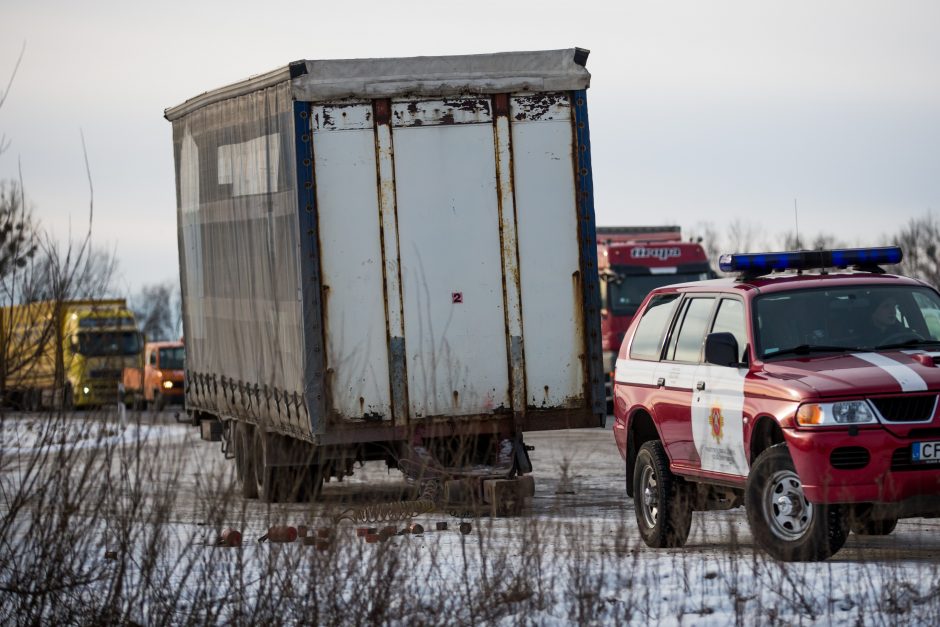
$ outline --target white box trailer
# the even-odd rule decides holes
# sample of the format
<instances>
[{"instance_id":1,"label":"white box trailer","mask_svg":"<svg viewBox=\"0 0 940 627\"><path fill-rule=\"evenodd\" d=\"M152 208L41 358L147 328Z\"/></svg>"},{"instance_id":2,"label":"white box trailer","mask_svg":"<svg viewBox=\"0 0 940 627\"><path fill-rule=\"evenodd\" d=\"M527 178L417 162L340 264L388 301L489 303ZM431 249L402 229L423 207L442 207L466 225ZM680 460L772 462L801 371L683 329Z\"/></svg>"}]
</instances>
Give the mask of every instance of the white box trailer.
<instances>
[{"instance_id":1,"label":"white box trailer","mask_svg":"<svg viewBox=\"0 0 940 627\"><path fill-rule=\"evenodd\" d=\"M433 466L444 479L464 475L472 465L476 476L513 477L531 470L522 437L524 431L602 425L605 415L588 117L586 49L417 58L304 61L193 98L164 112L173 127L177 187L179 251L186 345L186 406L197 421L219 421L248 495L277 500L284 481L316 489L321 478L349 474L355 461L382 459L409 472Z\"/></svg>"}]
</instances>

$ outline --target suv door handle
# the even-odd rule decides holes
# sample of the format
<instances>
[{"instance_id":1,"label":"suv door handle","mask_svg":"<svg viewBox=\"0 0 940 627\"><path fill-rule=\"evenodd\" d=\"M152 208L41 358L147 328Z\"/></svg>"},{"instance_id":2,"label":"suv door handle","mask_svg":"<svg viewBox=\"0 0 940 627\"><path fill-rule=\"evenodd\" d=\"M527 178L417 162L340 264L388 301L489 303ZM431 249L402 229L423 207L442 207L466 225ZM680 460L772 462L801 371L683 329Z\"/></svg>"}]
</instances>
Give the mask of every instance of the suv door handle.
<instances>
[{"instance_id":1,"label":"suv door handle","mask_svg":"<svg viewBox=\"0 0 940 627\"><path fill-rule=\"evenodd\" d=\"M664 387L665 385L665 378L661 377L657 379L657 383L656 381L658 387Z\"/></svg>"},{"instance_id":2,"label":"suv door handle","mask_svg":"<svg viewBox=\"0 0 940 627\"><path fill-rule=\"evenodd\" d=\"M696 389L700 391L705 389L705 382L703 381L699 381L696 385Z\"/></svg>"}]
</instances>

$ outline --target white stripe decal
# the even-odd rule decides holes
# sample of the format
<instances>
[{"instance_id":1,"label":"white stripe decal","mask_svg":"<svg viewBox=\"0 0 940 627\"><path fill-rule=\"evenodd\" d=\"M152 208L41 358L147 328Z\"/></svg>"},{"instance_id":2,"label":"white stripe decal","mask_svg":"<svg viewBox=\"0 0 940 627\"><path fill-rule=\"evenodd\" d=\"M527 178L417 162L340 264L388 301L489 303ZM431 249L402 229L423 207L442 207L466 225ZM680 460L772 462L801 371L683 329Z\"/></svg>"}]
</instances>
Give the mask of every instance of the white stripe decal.
<instances>
[{"instance_id":1,"label":"white stripe decal","mask_svg":"<svg viewBox=\"0 0 940 627\"><path fill-rule=\"evenodd\" d=\"M616 383L648 385L652 384L658 362L637 361L625 359L618 359L616 363L615 378Z\"/></svg>"},{"instance_id":2,"label":"white stripe decal","mask_svg":"<svg viewBox=\"0 0 940 627\"><path fill-rule=\"evenodd\" d=\"M907 350L900 351L906 354L911 355L923 354L935 358L940 357L940 352L933 351L933 352L920 349L911 349Z\"/></svg>"},{"instance_id":3,"label":"white stripe decal","mask_svg":"<svg viewBox=\"0 0 940 627\"><path fill-rule=\"evenodd\" d=\"M913 369L890 358L880 354L874 353L853 353L853 356L868 362L883 369L895 379L900 385L903 392L925 391L929 388L926 383Z\"/></svg>"}]
</instances>

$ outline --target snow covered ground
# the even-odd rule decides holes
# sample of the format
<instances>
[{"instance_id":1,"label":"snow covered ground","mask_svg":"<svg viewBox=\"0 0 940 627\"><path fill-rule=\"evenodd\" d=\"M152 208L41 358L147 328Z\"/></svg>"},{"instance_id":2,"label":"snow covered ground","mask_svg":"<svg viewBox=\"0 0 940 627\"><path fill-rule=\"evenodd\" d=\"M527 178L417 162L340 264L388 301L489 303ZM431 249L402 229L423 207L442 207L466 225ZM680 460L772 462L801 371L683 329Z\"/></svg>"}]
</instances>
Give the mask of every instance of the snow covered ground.
<instances>
[{"instance_id":1,"label":"snow covered ground","mask_svg":"<svg viewBox=\"0 0 940 627\"><path fill-rule=\"evenodd\" d=\"M27 622L38 617L48 622L228 623L439 624L660 624L664 625L789 624L937 624L940 611L940 523L920 518L901 522L893 535L881 539L851 536L845 548L827 563L779 564L754 551L743 511L697 513L688 547L677 550L648 550L636 531L632 502L624 493L623 466L608 429L528 434L538 491L526 516L511 519L459 519L442 512L418 516L427 533L392 537L372 545L357 537L352 522L333 523L332 515L351 504L397 499L409 489L397 472L371 462L344 483L328 483L320 503L268 505L240 498L232 466L216 445L200 441L196 429L175 423L171 415L129 415L125 424L112 416L74 414L57 423L36 415L4 417L0 440L0 623ZM328 528L333 535L325 551L299 542L284 544L257 541L272 524ZM238 549L215 546L221 528L228 526L242 530L244 542ZM469 535L456 530L462 520L472 523ZM450 523L447 531L433 531L437 521Z\"/></svg>"}]
</instances>

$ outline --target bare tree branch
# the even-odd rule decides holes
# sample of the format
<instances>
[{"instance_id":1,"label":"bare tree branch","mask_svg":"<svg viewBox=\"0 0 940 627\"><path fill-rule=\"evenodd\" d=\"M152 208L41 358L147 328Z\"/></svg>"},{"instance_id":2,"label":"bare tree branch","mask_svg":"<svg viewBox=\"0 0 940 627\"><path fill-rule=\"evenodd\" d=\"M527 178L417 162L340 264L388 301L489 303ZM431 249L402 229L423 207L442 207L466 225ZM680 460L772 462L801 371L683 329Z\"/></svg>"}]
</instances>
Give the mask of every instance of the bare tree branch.
<instances>
[{"instance_id":1,"label":"bare tree branch","mask_svg":"<svg viewBox=\"0 0 940 627\"><path fill-rule=\"evenodd\" d=\"M26 46L26 42L24 41L6 87L0 94L0 108L2 108L10 92L14 80L24 55ZM6 151L11 142L7 139L5 133L0 136L0 154Z\"/></svg>"},{"instance_id":2,"label":"bare tree branch","mask_svg":"<svg viewBox=\"0 0 940 627\"><path fill-rule=\"evenodd\" d=\"M892 244L902 247L904 258L900 265L900 273L921 279L935 286L940 285L940 261L938 255L940 244L940 221L931 211L922 216L910 219L906 225L893 237Z\"/></svg>"}]
</instances>

